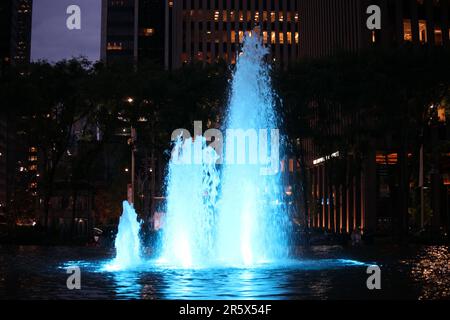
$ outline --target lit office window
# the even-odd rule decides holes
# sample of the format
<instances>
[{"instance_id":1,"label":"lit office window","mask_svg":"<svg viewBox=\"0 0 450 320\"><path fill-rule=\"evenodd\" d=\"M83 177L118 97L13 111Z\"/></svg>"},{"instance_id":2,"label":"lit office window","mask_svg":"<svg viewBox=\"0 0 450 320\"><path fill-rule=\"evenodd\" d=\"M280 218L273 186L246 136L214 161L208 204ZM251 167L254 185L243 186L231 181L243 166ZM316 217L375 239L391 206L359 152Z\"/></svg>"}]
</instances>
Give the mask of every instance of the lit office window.
<instances>
[{"instance_id":1,"label":"lit office window","mask_svg":"<svg viewBox=\"0 0 450 320\"><path fill-rule=\"evenodd\" d=\"M292 44L292 33L291 32L287 32L287 40L288 44Z\"/></svg>"},{"instance_id":2,"label":"lit office window","mask_svg":"<svg viewBox=\"0 0 450 320\"><path fill-rule=\"evenodd\" d=\"M263 31L263 40L264 44L267 44L268 42L268 33L267 31Z\"/></svg>"},{"instance_id":3,"label":"lit office window","mask_svg":"<svg viewBox=\"0 0 450 320\"><path fill-rule=\"evenodd\" d=\"M411 20L409 19L404 19L403 22L404 41L412 41L412 33Z\"/></svg>"},{"instance_id":4,"label":"lit office window","mask_svg":"<svg viewBox=\"0 0 450 320\"><path fill-rule=\"evenodd\" d=\"M425 20L419 20L419 41L422 43L427 43L427 24Z\"/></svg>"},{"instance_id":5,"label":"lit office window","mask_svg":"<svg viewBox=\"0 0 450 320\"><path fill-rule=\"evenodd\" d=\"M243 31L239 31L239 42L242 43L244 38L244 32Z\"/></svg>"},{"instance_id":6,"label":"lit office window","mask_svg":"<svg viewBox=\"0 0 450 320\"><path fill-rule=\"evenodd\" d=\"M446 122L446 110L445 106L439 106L437 110L438 112L438 120L441 122Z\"/></svg>"},{"instance_id":7,"label":"lit office window","mask_svg":"<svg viewBox=\"0 0 450 320\"><path fill-rule=\"evenodd\" d=\"M147 37L150 36L152 36L153 35L155 30L152 28L145 28L142 30L142 34Z\"/></svg>"},{"instance_id":8,"label":"lit office window","mask_svg":"<svg viewBox=\"0 0 450 320\"><path fill-rule=\"evenodd\" d=\"M443 36L442 29L440 27L436 27L434 31L435 43L435 45L440 46L444 45L443 44Z\"/></svg>"},{"instance_id":9,"label":"lit office window","mask_svg":"<svg viewBox=\"0 0 450 320\"><path fill-rule=\"evenodd\" d=\"M120 43L112 42L108 42L107 46L107 50L110 51L119 51L123 49L122 43L118 42Z\"/></svg>"}]
</instances>

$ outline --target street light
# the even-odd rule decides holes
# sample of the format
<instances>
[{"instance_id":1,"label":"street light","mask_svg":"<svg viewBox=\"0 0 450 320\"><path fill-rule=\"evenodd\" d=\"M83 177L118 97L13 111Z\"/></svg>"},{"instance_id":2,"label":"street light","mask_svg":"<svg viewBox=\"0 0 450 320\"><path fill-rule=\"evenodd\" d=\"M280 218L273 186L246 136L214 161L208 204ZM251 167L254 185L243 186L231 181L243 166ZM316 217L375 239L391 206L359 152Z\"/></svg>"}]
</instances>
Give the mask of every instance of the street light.
<instances>
[{"instance_id":1,"label":"street light","mask_svg":"<svg viewBox=\"0 0 450 320\"><path fill-rule=\"evenodd\" d=\"M137 135L136 134L136 130L131 123L131 137L129 141L129 145L131 146L131 186L129 185L127 189L127 194L128 202L133 205L134 204L135 184L135 151L136 151L135 147L135 143ZM125 100L131 105L133 104L134 100L132 97L129 97Z\"/></svg>"},{"instance_id":2,"label":"street light","mask_svg":"<svg viewBox=\"0 0 450 320\"><path fill-rule=\"evenodd\" d=\"M132 127L131 128L131 137L130 141L131 151L131 155L132 159L131 164L131 190L129 190L129 193L131 192L131 195L129 194L128 201L132 204L134 204L135 186L135 155L136 147L135 149L136 133L136 129Z\"/></svg>"}]
</instances>

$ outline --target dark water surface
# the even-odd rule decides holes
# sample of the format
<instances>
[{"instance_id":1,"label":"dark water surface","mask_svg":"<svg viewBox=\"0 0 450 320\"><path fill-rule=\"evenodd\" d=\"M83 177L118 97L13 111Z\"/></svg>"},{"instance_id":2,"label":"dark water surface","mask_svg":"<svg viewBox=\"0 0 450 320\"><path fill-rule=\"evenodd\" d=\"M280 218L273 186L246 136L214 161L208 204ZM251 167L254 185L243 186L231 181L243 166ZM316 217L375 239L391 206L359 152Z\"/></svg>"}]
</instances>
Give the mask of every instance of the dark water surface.
<instances>
[{"instance_id":1,"label":"dark water surface","mask_svg":"<svg viewBox=\"0 0 450 320\"><path fill-rule=\"evenodd\" d=\"M186 269L168 268L151 261L146 262L144 266L130 271L105 271L104 267L113 256L113 252L95 248L16 246L0 246L0 299L246 299L450 299L450 255L448 246L429 246L400 248L366 247L355 249L347 249L337 246L318 246L298 253L298 259L281 263L264 265L252 268L224 268ZM366 281L369 276L366 272L368 265L377 264L381 269L381 290L367 290ZM66 268L70 266L79 266L81 270L81 290L68 290L66 284L67 277Z\"/></svg>"}]
</instances>

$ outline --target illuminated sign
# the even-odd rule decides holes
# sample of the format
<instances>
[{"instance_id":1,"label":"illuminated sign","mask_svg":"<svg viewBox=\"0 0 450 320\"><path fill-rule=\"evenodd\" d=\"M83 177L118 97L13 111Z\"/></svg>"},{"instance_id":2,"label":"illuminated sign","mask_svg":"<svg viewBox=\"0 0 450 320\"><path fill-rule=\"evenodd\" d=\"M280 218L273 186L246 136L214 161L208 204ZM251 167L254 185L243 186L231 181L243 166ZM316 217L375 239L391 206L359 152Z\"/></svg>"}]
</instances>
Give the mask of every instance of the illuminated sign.
<instances>
[{"instance_id":1,"label":"illuminated sign","mask_svg":"<svg viewBox=\"0 0 450 320\"><path fill-rule=\"evenodd\" d=\"M328 156L322 157L315 160L313 160L313 165L316 165L324 162L331 159L332 158L338 158L340 156L339 151L336 152Z\"/></svg>"}]
</instances>

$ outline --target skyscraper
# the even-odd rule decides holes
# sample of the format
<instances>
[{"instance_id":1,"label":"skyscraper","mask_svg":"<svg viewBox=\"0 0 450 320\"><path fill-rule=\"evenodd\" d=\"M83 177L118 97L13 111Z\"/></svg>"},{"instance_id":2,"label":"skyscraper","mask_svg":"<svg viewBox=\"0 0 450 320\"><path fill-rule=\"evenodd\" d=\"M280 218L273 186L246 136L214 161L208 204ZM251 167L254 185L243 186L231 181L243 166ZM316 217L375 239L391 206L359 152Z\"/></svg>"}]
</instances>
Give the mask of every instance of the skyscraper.
<instances>
[{"instance_id":1,"label":"skyscraper","mask_svg":"<svg viewBox=\"0 0 450 320\"><path fill-rule=\"evenodd\" d=\"M0 63L0 74L1 74L6 65L10 64L11 58L11 26L12 0L5 0L0 2Z\"/></svg>"},{"instance_id":2,"label":"skyscraper","mask_svg":"<svg viewBox=\"0 0 450 320\"><path fill-rule=\"evenodd\" d=\"M139 5L139 20L138 55L139 61L144 61L149 60L162 66L164 63L164 52L165 30L165 1L159 0L140 0Z\"/></svg>"},{"instance_id":3,"label":"skyscraper","mask_svg":"<svg viewBox=\"0 0 450 320\"><path fill-rule=\"evenodd\" d=\"M12 9L11 32L11 58L13 63L21 65L20 64L28 63L30 59L31 31L32 0L12 0Z\"/></svg>"},{"instance_id":4,"label":"skyscraper","mask_svg":"<svg viewBox=\"0 0 450 320\"><path fill-rule=\"evenodd\" d=\"M166 66L170 68L179 68L182 64L194 61L209 63L222 59L233 64L239 51L239 46L243 39L246 32L258 28L264 42L271 50L270 54L273 61L286 65L291 61L298 59L300 46L300 38L299 0L282 0L278 1L262 0L220 0L213 1L201 0L167 1L166 26Z\"/></svg>"},{"instance_id":5,"label":"skyscraper","mask_svg":"<svg viewBox=\"0 0 450 320\"><path fill-rule=\"evenodd\" d=\"M134 62L146 60L151 60L162 65L164 60L164 25L165 1L159 0L108 0L107 6L106 23L107 32L106 55L106 60L109 62L117 61Z\"/></svg>"},{"instance_id":6,"label":"skyscraper","mask_svg":"<svg viewBox=\"0 0 450 320\"><path fill-rule=\"evenodd\" d=\"M138 7L139 1L137 0L107 0L106 29L106 62L112 62L117 61L132 62L137 61L138 55L138 49L137 45L138 35Z\"/></svg>"},{"instance_id":7,"label":"skyscraper","mask_svg":"<svg viewBox=\"0 0 450 320\"><path fill-rule=\"evenodd\" d=\"M6 117L0 112L0 213L5 209L7 200L7 130Z\"/></svg>"}]
</instances>

